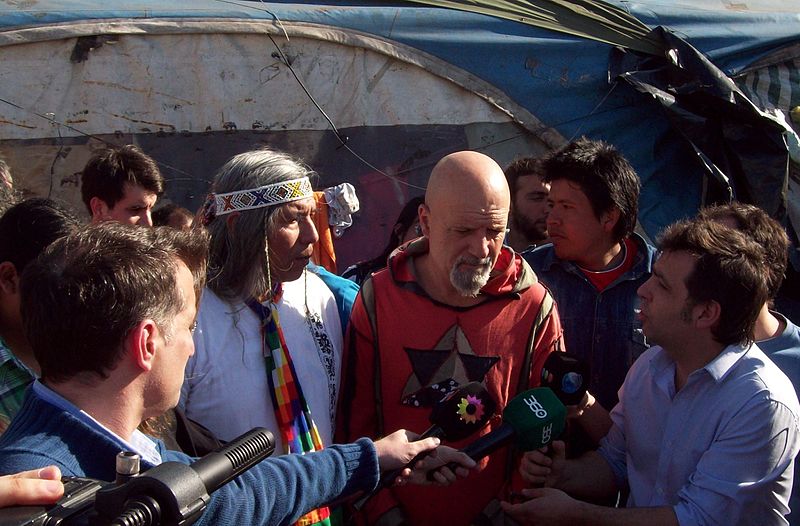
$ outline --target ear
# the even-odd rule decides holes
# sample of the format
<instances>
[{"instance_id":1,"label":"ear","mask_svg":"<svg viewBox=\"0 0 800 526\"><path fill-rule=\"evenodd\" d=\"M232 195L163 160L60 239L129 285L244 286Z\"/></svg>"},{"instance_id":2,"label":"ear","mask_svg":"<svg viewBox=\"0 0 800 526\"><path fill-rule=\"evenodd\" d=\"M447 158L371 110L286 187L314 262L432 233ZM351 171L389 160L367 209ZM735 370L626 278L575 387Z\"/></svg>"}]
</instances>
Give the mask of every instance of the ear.
<instances>
[{"instance_id":1,"label":"ear","mask_svg":"<svg viewBox=\"0 0 800 526\"><path fill-rule=\"evenodd\" d=\"M19 293L19 277L16 271L14 264L8 261L3 261L0 265L0 292L4 295L13 295Z\"/></svg>"},{"instance_id":2,"label":"ear","mask_svg":"<svg viewBox=\"0 0 800 526\"><path fill-rule=\"evenodd\" d=\"M101 220L108 216L109 208L105 201L97 197L92 197L89 203L92 215L92 220Z\"/></svg>"},{"instance_id":3,"label":"ear","mask_svg":"<svg viewBox=\"0 0 800 526\"><path fill-rule=\"evenodd\" d=\"M152 370L156 354L160 344L158 337L159 330L154 320L146 319L134 327L128 334L127 341L130 350L132 363L143 372L148 372Z\"/></svg>"},{"instance_id":4,"label":"ear","mask_svg":"<svg viewBox=\"0 0 800 526\"><path fill-rule=\"evenodd\" d=\"M418 210L419 222L422 232L423 236L429 237L430 231L430 210L428 206L424 203L419 206Z\"/></svg>"},{"instance_id":5,"label":"ear","mask_svg":"<svg viewBox=\"0 0 800 526\"><path fill-rule=\"evenodd\" d=\"M614 206L607 211L602 213L600 219L601 224L605 232L610 234L614 229L620 218L621 214L620 210Z\"/></svg>"},{"instance_id":6,"label":"ear","mask_svg":"<svg viewBox=\"0 0 800 526\"><path fill-rule=\"evenodd\" d=\"M712 300L707 302L699 303L692 308L692 312L695 319L695 324L698 328L709 329L713 328L719 321L721 314L721 305L717 302Z\"/></svg>"}]
</instances>

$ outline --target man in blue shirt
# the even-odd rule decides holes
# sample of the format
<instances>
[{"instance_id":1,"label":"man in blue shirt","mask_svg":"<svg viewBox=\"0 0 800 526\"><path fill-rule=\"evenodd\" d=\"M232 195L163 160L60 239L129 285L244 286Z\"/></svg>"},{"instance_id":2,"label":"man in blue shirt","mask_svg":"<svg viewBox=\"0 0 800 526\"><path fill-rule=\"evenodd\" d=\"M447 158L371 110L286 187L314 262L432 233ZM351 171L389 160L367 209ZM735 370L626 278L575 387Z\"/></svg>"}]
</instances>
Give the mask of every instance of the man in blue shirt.
<instances>
[{"instance_id":1,"label":"man in blue shirt","mask_svg":"<svg viewBox=\"0 0 800 526\"><path fill-rule=\"evenodd\" d=\"M655 526L709 524L742 525L785 525L792 480L792 463L798 451L798 400L788 379L753 342L753 330L758 313L768 297L762 248L739 232L705 219L674 224L663 233L661 244L663 253L653 268L653 275L638 291L641 301L640 319L646 336L656 345L644 353L631 368L620 391L620 400L610 415L614 424L598 450L573 460L564 460L564 442L556 442L550 457L539 451L526 454L520 469L524 479L547 487L524 491L529 501L516 505L504 504L505 510L522 523L618 525L622 524ZM626 485L631 489L626 509L607 508L580 501L606 497Z\"/></svg>"},{"instance_id":2,"label":"man in blue shirt","mask_svg":"<svg viewBox=\"0 0 800 526\"><path fill-rule=\"evenodd\" d=\"M633 232L637 218L640 183L637 175L626 159L613 147L603 142L581 138L548 156L543 163L543 180L551 185L548 200L551 206L547 221L547 231L552 242L522 254L555 298L561 315L566 349L588 362L591 367L590 390L605 409L610 410L617 401L617 392L629 367L647 347L640 325L634 313L638 305L636 290L649 276L655 251L643 238Z\"/></svg>"},{"instance_id":3,"label":"man in blue shirt","mask_svg":"<svg viewBox=\"0 0 800 526\"><path fill-rule=\"evenodd\" d=\"M782 285L788 262L789 239L783 227L760 208L747 204L734 202L729 204L705 208L700 211L699 217L716 221L742 232L761 246L765 257L768 288L768 301L762 306L755 324L754 337L759 347L787 376L794 386L796 392L800 397L800 328L779 312L770 309ZM792 525L800 524L800 490L796 482L790 500L791 513L787 518ZM795 462L795 481L800 480L800 464Z\"/></svg>"},{"instance_id":4,"label":"man in blue shirt","mask_svg":"<svg viewBox=\"0 0 800 526\"><path fill-rule=\"evenodd\" d=\"M143 420L160 414L177 404L186 363L195 349L192 338L199 295L204 283L208 239L202 231L183 232L170 228L144 229L106 222L78 231L57 241L25 269L21 283L21 311L27 336L41 369L41 376L28 391L22 407L0 440L0 474L56 465L64 475L89 477L107 481L115 479L115 455L122 450L140 454L145 470L164 461L192 462L189 456L165 449L164 444L136 430ZM405 433L396 432L376 442L364 439L348 445L335 445L314 453L265 460L214 493L198 525L289 524L305 513L341 495L373 489L381 471L401 468L417 454L433 448L439 440L429 439L409 443ZM444 448L433 462L445 462L450 457L469 466L465 456ZM440 482L451 480L454 474L446 468L435 475Z\"/></svg>"}]
</instances>

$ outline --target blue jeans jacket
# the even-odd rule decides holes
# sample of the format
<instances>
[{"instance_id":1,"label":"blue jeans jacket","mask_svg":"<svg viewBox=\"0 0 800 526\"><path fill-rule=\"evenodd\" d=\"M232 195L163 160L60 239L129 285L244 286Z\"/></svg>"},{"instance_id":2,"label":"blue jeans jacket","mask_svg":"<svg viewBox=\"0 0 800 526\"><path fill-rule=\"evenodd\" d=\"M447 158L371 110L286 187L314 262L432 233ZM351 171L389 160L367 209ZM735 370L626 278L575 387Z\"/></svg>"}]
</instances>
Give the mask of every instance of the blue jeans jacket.
<instances>
[{"instance_id":1,"label":"blue jeans jacket","mask_svg":"<svg viewBox=\"0 0 800 526\"><path fill-rule=\"evenodd\" d=\"M638 249L634 266L600 293L574 263L558 259L551 243L523 252L523 256L534 270L541 282L547 286L556 300L563 329L566 350L587 361L591 368L590 390L605 409L611 410L618 400L617 392L633 362L649 347L642 332L640 321L635 316L634 309L638 308L639 301L636 291L649 277L657 251L636 233L632 237Z\"/></svg>"}]
</instances>

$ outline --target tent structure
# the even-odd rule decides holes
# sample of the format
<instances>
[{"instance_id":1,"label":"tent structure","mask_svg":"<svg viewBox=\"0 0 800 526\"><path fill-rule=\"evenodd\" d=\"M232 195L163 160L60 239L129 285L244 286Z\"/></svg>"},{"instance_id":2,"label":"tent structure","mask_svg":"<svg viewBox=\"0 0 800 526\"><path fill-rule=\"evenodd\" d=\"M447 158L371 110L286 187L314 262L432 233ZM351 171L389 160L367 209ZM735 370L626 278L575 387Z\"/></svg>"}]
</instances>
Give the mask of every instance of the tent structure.
<instances>
[{"instance_id":1,"label":"tent structure","mask_svg":"<svg viewBox=\"0 0 800 526\"><path fill-rule=\"evenodd\" d=\"M167 181L166 198L195 210L200 205L215 171L231 155L266 144L300 156L320 174L319 187L349 182L356 186L362 209L354 224L335 244L341 266L379 253L401 205L423 191L432 165L445 154L462 149L482 150L504 165L521 156L537 156L581 135L612 142L630 159L642 179L640 226L653 238L666 223L691 214L703 203L735 197L759 204L780 219L800 224L800 196L790 194L793 115L800 117L800 0L643 0L638 2L585 0L362 2L270 2L239 0L46 0L30 1L0 0L0 153L14 170L15 182L27 192L64 199L80 210L79 172L93 151L105 144L137 143L158 161Z\"/></svg>"}]
</instances>

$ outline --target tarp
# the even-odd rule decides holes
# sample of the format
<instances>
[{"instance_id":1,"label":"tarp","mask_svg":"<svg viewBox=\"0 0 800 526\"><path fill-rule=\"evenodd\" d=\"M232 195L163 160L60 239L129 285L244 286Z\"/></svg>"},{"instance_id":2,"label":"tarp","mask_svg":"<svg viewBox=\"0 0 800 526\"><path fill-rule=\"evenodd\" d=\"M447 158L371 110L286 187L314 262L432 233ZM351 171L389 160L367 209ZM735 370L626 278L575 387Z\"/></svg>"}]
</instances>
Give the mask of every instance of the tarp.
<instances>
[{"instance_id":1,"label":"tarp","mask_svg":"<svg viewBox=\"0 0 800 526\"><path fill-rule=\"evenodd\" d=\"M184 179L208 180L224 154L267 142L305 157L332 184L346 180L356 182L364 202L390 199L380 220L385 235L402 199L420 193L431 165L443 154L465 146L488 151L503 165L517 156L534 154L580 135L606 140L619 148L631 161L643 180L640 221L651 237L665 224L694 213L707 194L708 179L686 134L675 127L658 101L608 73L614 38L590 36L580 29L553 30L531 24L531 9L545 14L552 5L578 5L625 19L624 13L648 29L661 26L687 42L740 87L761 109L776 107L787 112L798 104L797 76L800 0L737 2L721 0L620 2L457 2L458 10L401 2L351 2L343 3L228 1L41 1L33 2L0 1L0 51L4 63L0 79L0 135L24 137L25 126L35 126L50 143L40 142L43 166L52 171L51 186L69 188L75 174L58 174L60 160L51 155L92 142L82 132L113 126L104 133L147 146L167 167L168 185L190 207L202 198L200 185L187 189ZM114 110L127 87L145 90L147 74L164 86L181 83L169 75L186 69L163 57L178 55L209 77L235 71L234 63L286 77L281 89L297 93L290 103L249 73L230 93L230 82L187 80L179 93L145 92L149 106ZM381 85L380 75L402 66L425 71L457 90L429 102L439 112L428 120L408 117L421 111L426 92L446 90L439 85L415 92L412 69L394 80L396 91ZM350 55L367 60L361 74L376 80L381 97L368 90L369 81L344 83L343 52L319 54L335 45L362 50ZM299 77L313 79L309 90L343 135L351 137L344 148L330 126L282 64L276 48L285 51ZM84 115L64 115L63 109L75 103L58 96L70 90L89 90ZM359 223L337 244L363 258L368 236L359 234ZM54 53L33 65L18 55L34 42L51 43ZM233 120L211 108L201 108L204 96L246 114ZM86 84L88 71L109 71L117 85ZM284 131L271 112L288 108L298 109ZM23 68L31 85L37 79L47 90L20 89L16 79ZM0 145L5 156L23 144L32 149L31 137ZM392 120L390 98L407 104L409 111ZM212 158L201 164L184 150L191 145ZM142 74L125 79L126 60L140 65ZM165 53L160 61L146 53L175 45L181 53ZM501 17L468 11L479 4L479 9L507 9ZM630 34L641 42L641 27L634 22L618 35ZM259 46L263 51L259 63L236 59L237 48L252 60ZM373 233L369 252L378 252L386 236ZM389 174L414 174L399 183L380 174L373 167ZM250 107L242 94L249 88L260 104ZM514 4L524 10L523 21L514 21ZM220 144L219 153L206 146L209 136ZM346 105L342 101L354 86L361 86ZM109 40L91 40L92 35L116 35ZM181 96L192 103L174 109ZM142 44L160 38L174 43ZM213 50L225 40L224 55ZM126 56L112 51L126 48Z\"/></svg>"}]
</instances>

